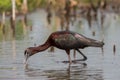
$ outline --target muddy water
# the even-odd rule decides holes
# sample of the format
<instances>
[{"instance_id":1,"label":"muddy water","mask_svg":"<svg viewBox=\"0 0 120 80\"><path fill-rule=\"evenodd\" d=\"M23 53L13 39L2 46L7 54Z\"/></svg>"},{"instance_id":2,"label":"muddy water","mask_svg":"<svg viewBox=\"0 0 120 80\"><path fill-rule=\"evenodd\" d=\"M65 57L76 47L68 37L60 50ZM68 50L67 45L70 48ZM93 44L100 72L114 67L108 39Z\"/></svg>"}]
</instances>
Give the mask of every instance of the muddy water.
<instances>
[{"instance_id":1,"label":"muddy water","mask_svg":"<svg viewBox=\"0 0 120 80\"><path fill-rule=\"evenodd\" d=\"M70 25L70 30L78 32L88 37L93 38L99 40L104 40L105 44L103 48L103 53L100 48L87 48L83 50L81 50L88 58L88 60L84 62L80 62L74 63L71 65L60 62L68 59L66 54L65 51L60 50L56 48L54 52L49 52L49 49L43 52L39 53L35 55L30 58L27 66L25 67L23 63L24 59L24 55L23 54L26 47L38 45L44 43L47 38L51 32L61 29L58 27L54 27L55 25L59 25L52 22L52 26L48 26L45 18L46 14L43 10L39 10L34 13L29 14L28 17L32 22L32 31L29 31L27 35L23 38L19 40L17 39L13 39L9 40L3 39L0 43L0 80L119 80L120 78L120 44L120 36L119 38L120 32L120 17L117 15L112 13L110 14L106 13L105 19L103 24L103 28L100 27L100 21L93 21L92 24L93 28L89 29L87 21L84 19L78 19L78 22L75 23L74 26ZM116 50L117 51L113 52L113 48L114 44ZM77 59L81 58L81 57L78 53L77 55ZM92 35L93 31L95 32L95 36ZM72 54L73 52L72 50L71 52L71 57L73 58ZM57 20L52 20L55 21Z\"/></svg>"}]
</instances>

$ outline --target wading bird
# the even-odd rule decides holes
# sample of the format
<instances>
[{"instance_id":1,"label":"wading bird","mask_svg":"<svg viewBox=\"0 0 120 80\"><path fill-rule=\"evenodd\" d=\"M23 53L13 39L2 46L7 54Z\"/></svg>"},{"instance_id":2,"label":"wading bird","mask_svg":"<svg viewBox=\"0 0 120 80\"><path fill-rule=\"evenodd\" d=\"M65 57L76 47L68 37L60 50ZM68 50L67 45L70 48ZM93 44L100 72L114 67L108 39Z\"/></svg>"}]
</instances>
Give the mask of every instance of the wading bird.
<instances>
[{"instance_id":1,"label":"wading bird","mask_svg":"<svg viewBox=\"0 0 120 80\"><path fill-rule=\"evenodd\" d=\"M76 60L72 61L70 55L70 50L74 49L80 53L83 57L83 59L79 59L79 61L83 61L87 60L87 57L78 49L82 49L86 47L103 47L104 43L102 41L98 41L93 39L88 38L78 33L70 31L56 31L58 32L53 32L49 37L45 43L39 46L35 47L30 47L25 50L24 54L26 59L25 59L27 63L27 59L31 56L37 53L45 50L52 46L56 47L60 49L65 50L68 56L69 63L71 63L75 61Z\"/></svg>"}]
</instances>

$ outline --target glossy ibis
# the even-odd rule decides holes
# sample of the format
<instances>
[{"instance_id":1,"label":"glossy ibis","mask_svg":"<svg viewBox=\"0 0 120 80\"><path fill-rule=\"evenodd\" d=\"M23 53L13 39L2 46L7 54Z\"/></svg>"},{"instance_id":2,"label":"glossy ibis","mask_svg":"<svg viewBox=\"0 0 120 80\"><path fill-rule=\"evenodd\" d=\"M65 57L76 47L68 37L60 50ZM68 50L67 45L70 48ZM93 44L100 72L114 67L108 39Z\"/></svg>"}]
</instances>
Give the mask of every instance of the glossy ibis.
<instances>
[{"instance_id":1,"label":"glossy ibis","mask_svg":"<svg viewBox=\"0 0 120 80\"><path fill-rule=\"evenodd\" d=\"M83 57L84 58L79 60L83 61L87 60L87 57L78 49L82 49L86 47L91 47L89 46L94 47L103 47L104 43L102 41L98 41L93 39L88 38L78 33L70 31L56 31L58 32L53 32L49 37L45 43L39 46L35 47L30 47L25 50L24 54L26 59L25 58L26 62L28 58L33 55L37 53L45 50L52 46L53 46L66 51L67 55L68 55L69 63L72 63L72 61L70 57L70 50L73 49L74 49L80 53Z\"/></svg>"}]
</instances>

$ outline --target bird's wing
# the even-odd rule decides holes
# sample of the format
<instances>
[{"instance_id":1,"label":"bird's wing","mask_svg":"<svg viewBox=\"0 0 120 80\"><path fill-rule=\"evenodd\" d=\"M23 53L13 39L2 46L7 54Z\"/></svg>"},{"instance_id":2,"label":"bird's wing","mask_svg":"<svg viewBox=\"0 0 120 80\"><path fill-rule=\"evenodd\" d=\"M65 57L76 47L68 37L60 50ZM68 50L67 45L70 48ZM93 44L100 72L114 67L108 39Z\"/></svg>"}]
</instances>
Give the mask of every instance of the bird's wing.
<instances>
[{"instance_id":1,"label":"bird's wing","mask_svg":"<svg viewBox=\"0 0 120 80\"><path fill-rule=\"evenodd\" d=\"M56 45L56 47L59 47L64 49L67 48L72 48L73 45L77 44L76 39L72 34L63 34L59 35L53 37L55 38L53 39Z\"/></svg>"},{"instance_id":2,"label":"bird's wing","mask_svg":"<svg viewBox=\"0 0 120 80\"><path fill-rule=\"evenodd\" d=\"M88 46L102 46L104 44L99 41L89 38L88 38L84 36L79 34L75 34L75 36L78 40L81 45Z\"/></svg>"},{"instance_id":3,"label":"bird's wing","mask_svg":"<svg viewBox=\"0 0 120 80\"><path fill-rule=\"evenodd\" d=\"M78 39L79 42L84 43L90 43L91 41L92 40L84 36L79 34L78 34L73 35L77 38L75 39Z\"/></svg>"}]
</instances>

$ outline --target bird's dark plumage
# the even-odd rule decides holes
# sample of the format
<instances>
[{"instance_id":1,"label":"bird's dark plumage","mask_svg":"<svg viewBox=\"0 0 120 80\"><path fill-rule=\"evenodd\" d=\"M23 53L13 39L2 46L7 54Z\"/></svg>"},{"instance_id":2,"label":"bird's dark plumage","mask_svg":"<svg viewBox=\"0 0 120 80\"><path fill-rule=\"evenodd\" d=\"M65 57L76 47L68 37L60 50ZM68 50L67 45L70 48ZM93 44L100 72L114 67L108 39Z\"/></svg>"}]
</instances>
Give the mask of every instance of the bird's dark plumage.
<instances>
[{"instance_id":1,"label":"bird's dark plumage","mask_svg":"<svg viewBox=\"0 0 120 80\"><path fill-rule=\"evenodd\" d=\"M55 46L61 49L71 49L82 48L91 46L94 47L102 47L104 43L93 39L88 38L80 34L74 32L68 31L58 31L60 32L55 32L50 35L51 44L54 46Z\"/></svg>"},{"instance_id":2,"label":"bird's dark plumage","mask_svg":"<svg viewBox=\"0 0 120 80\"><path fill-rule=\"evenodd\" d=\"M88 38L78 33L70 31L58 31L53 33L49 36L48 40L44 43L44 44L37 47L30 47L25 50L25 56L27 52L28 55L29 53L29 57L30 56L34 54L45 50L51 46L57 47L57 48L65 50L68 55L68 57L71 64L70 54L70 50L73 49L77 50L82 56L83 54L84 59L82 60L86 60L87 58L83 53L79 51L79 49L83 49L83 48L91 46L92 47L103 47L104 43L103 42Z\"/></svg>"}]
</instances>

